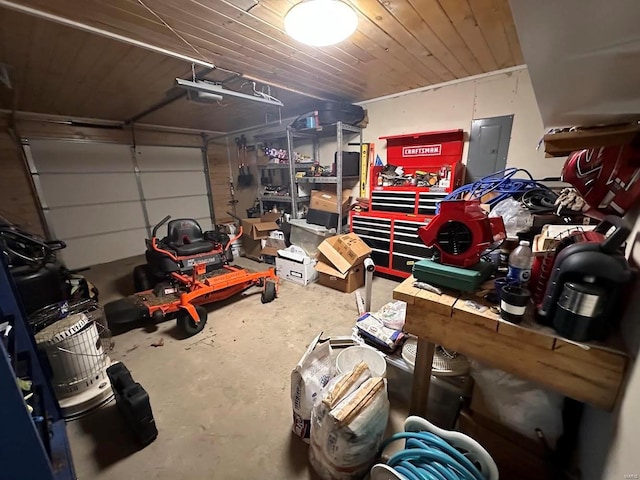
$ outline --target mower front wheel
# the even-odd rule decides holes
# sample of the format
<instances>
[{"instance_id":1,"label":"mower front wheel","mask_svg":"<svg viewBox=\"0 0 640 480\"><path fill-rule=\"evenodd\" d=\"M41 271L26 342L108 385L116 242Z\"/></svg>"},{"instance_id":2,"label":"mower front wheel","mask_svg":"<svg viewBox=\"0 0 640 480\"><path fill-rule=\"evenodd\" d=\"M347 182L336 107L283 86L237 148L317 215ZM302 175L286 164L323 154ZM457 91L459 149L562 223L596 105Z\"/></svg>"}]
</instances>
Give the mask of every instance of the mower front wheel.
<instances>
[{"instance_id":1,"label":"mower front wheel","mask_svg":"<svg viewBox=\"0 0 640 480\"><path fill-rule=\"evenodd\" d=\"M148 265L145 264L134 267L133 272L133 280L135 292L140 292L149 290L153 288L152 276Z\"/></svg>"},{"instance_id":2,"label":"mower front wheel","mask_svg":"<svg viewBox=\"0 0 640 480\"><path fill-rule=\"evenodd\" d=\"M196 306L195 308L199 319L196 323L187 310L180 310L177 317L177 326L185 333L187 337L193 336L203 330L206 323L208 314L206 310L203 306Z\"/></svg>"},{"instance_id":3,"label":"mower front wheel","mask_svg":"<svg viewBox=\"0 0 640 480\"><path fill-rule=\"evenodd\" d=\"M272 281L265 281L265 285L261 295L261 301L263 304L272 302L276 297L276 283Z\"/></svg>"}]
</instances>

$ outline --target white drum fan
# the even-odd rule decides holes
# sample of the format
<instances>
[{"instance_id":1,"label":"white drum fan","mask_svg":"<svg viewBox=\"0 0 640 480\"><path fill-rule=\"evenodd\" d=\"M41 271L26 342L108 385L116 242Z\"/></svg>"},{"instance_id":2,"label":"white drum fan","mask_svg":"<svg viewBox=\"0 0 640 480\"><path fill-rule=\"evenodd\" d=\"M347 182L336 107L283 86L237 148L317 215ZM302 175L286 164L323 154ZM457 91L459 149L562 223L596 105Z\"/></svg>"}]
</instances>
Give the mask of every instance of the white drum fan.
<instances>
[{"instance_id":1,"label":"white drum fan","mask_svg":"<svg viewBox=\"0 0 640 480\"><path fill-rule=\"evenodd\" d=\"M446 349L437 344L434 354L432 364L432 375L437 376L453 376L466 375L469 371L470 365L468 359L463 355ZM402 350L402 357L410 366L415 367L415 362L417 351L417 338L411 337L405 343Z\"/></svg>"}]
</instances>

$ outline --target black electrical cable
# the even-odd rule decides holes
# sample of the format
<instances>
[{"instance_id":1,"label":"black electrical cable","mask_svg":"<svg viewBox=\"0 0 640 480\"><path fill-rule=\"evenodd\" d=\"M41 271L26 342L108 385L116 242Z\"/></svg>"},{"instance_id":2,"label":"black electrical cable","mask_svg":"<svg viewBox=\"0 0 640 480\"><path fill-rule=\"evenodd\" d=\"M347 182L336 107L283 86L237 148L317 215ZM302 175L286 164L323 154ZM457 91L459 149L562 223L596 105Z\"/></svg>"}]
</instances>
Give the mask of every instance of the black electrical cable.
<instances>
[{"instance_id":1,"label":"black electrical cable","mask_svg":"<svg viewBox=\"0 0 640 480\"><path fill-rule=\"evenodd\" d=\"M543 213L555 211L557 207L556 207L555 203L558 197L558 195L548 188L533 188L535 189L526 190L521 196L520 200L525 207L532 212L537 213Z\"/></svg>"},{"instance_id":2,"label":"black electrical cable","mask_svg":"<svg viewBox=\"0 0 640 480\"><path fill-rule=\"evenodd\" d=\"M491 263L491 259L490 254L502 246L503 241L499 241L501 242L498 242L489 249L484 251L481 256L482 260L487 261L487 262Z\"/></svg>"}]
</instances>

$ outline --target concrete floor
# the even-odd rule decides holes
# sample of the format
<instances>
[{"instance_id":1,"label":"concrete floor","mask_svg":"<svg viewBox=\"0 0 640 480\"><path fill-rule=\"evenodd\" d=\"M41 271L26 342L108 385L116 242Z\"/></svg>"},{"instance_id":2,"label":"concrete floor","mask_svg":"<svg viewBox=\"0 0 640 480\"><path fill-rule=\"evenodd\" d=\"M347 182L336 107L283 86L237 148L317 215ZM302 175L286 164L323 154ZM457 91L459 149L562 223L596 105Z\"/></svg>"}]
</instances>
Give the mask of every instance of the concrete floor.
<instances>
[{"instance_id":1,"label":"concrete floor","mask_svg":"<svg viewBox=\"0 0 640 480\"><path fill-rule=\"evenodd\" d=\"M250 290L233 299L209 306L208 322L203 332L191 338L182 339L174 321L136 327L113 337L115 345L110 358L124 362L149 394L159 434L157 439L144 449L138 449L113 402L85 417L67 424L78 479L124 479L316 479L307 461L307 446L291 433L290 373L312 338L322 331L325 336L349 335L357 315L353 294L346 294L315 284L305 287L282 281L276 302L261 305L259 292ZM142 256L93 267L86 275L100 290L100 300L104 303L132 293L131 271L136 264L142 263ZM375 277L373 285L373 311L389 301L397 281ZM389 431L399 431L407 413L406 406L393 403ZM243 258L237 264L255 269L267 267ZM150 345L162 339L165 345L158 347Z\"/></svg>"}]
</instances>

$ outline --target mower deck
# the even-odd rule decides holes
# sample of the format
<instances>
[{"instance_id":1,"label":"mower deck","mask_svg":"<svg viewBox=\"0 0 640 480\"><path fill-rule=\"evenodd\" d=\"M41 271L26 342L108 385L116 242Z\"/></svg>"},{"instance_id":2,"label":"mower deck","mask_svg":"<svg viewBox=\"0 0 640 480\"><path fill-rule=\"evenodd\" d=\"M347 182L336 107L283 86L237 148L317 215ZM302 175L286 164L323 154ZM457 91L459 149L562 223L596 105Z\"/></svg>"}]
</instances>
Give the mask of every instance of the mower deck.
<instances>
[{"instance_id":1,"label":"mower deck","mask_svg":"<svg viewBox=\"0 0 640 480\"><path fill-rule=\"evenodd\" d=\"M256 284L257 280L261 279L269 272L252 272L251 270L230 265L207 273L191 276L175 273L171 275L181 283L188 286L190 292L171 293L158 296L152 291L141 292L134 295L140 297L143 303L148 304L151 316L158 309L165 313L175 311L184 304L183 296L187 296L186 302L193 305L201 305L226 299Z\"/></svg>"},{"instance_id":2,"label":"mower deck","mask_svg":"<svg viewBox=\"0 0 640 480\"><path fill-rule=\"evenodd\" d=\"M158 295L152 290L141 292L105 305L105 314L110 324L123 324L151 318L160 321L174 314L188 314L197 325L200 320L195 307L227 299L253 286L259 286L265 288L268 281L277 284L277 278L273 267L266 271L255 272L248 269L227 265L222 268L207 273L194 271L193 275L186 275L175 272L171 274L172 283L180 286L180 291L174 291Z\"/></svg>"}]
</instances>

